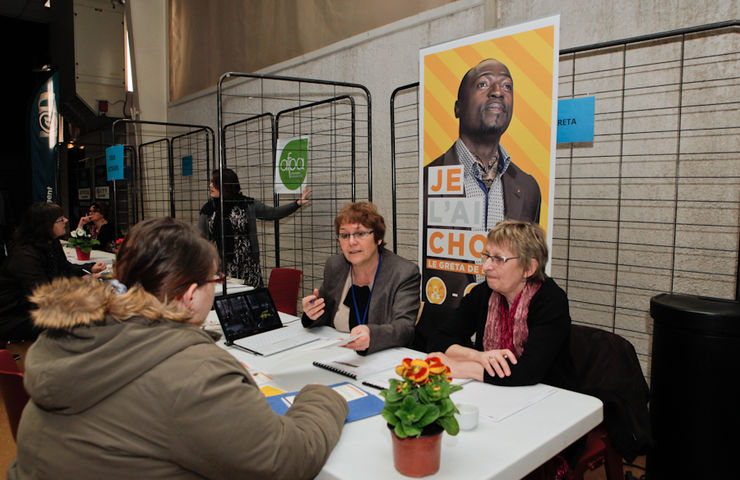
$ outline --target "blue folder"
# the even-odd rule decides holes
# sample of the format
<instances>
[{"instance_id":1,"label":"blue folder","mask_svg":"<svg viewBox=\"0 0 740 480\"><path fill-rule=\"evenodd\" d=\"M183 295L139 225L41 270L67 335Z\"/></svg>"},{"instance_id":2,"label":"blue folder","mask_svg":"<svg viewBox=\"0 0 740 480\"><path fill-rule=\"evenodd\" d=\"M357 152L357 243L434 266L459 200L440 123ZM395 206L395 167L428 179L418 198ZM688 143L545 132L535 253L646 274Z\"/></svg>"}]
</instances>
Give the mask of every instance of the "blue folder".
<instances>
[{"instance_id":1,"label":"blue folder","mask_svg":"<svg viewBox=\"0 0 740 480\"><path fill-rule=\"evenodd\" d=\"M366 396L348 402L349 409L349 413L346 420L347 423L380 414L384 406L384 401L378 397L353 384L353 386L367 394ZM289 407L283 398L297 395L298 392L289 392L283 394L271 396L266 398L273 410L278 414L283 415L288 411ZM349 383L349 382L338 383L330 386L331 388Z\"/></svg>"}]
</instances>

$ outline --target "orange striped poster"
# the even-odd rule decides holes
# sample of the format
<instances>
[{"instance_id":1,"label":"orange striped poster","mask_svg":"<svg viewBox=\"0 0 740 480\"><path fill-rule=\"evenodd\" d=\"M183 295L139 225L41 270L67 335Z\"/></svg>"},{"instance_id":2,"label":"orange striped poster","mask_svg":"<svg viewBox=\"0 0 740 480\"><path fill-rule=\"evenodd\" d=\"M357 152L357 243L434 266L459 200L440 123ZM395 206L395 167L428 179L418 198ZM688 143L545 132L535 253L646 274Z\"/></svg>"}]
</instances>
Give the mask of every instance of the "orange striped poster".
<instances>
[{"instance_id":1,"label":"orange striped poster","mask_svg":"<svg viewBox=\"0 0 740 480\"><path fill-rule=\"evenodd\" d=\"M420 251L425 301L455 305L480 277L481 253L485 247L487 232L503 218L539 222L548 233L548 244L552 246L557 93L559 39L559 15L544 19L480 34L424 49L420 53L420 136L421 140L420 157Z\"/></svg>"}]
</instances>

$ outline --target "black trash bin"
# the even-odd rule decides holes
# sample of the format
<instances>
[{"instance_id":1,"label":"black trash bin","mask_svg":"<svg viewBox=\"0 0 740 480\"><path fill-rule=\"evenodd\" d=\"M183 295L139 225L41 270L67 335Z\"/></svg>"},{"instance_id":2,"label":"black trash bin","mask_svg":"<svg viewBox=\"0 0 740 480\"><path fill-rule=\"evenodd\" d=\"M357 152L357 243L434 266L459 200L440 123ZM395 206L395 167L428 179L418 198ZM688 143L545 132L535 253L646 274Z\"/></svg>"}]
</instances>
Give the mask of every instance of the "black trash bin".
<instances>
[{"instance_id":1,"label":"black trash bin","mask_svg":"<svg viewBox=\"0 0 740 480\"><path fill-rule=\"evenodd\" d=\"M654 322L652 350L650 414L655 445L647 459L647 478L651 480L674 479L719 479L740 478L740 337L740 302L699 296L672 294L660 294L651 299L650 311Z\"/></svg>"}]
</instances>

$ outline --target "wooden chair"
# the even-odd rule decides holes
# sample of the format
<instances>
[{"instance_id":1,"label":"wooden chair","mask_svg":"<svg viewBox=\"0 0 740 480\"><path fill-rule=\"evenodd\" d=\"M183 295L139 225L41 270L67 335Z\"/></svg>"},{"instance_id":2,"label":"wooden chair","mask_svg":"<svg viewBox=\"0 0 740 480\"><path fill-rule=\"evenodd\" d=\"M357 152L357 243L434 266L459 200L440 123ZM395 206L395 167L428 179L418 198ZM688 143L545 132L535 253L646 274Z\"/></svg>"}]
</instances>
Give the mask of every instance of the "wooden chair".
<instances>
[{"instance_id":1,"label":"wooden chair","mask_svg":"<svg viewBox=\"0 0 740 480\"><path fill-rule=\"evenodd\" d=\"M12 434L15 440L22 412L29 398L23 386L23 374L20 372L11 352L5 349L0 349L0 387Z\"/></svg>"},{"instance_id":2,"label":"wooden chair","mask_svg":"<svg viewBox=\"0 0 740 480\"><path fill-rule=\"evenodd\" d=\"M268 289L272 297L278 311L292 315L297 315L297 305L298 297L302 276L302 271L290 268L272 268L268 282Z\"/></svg>"}]
</instances>

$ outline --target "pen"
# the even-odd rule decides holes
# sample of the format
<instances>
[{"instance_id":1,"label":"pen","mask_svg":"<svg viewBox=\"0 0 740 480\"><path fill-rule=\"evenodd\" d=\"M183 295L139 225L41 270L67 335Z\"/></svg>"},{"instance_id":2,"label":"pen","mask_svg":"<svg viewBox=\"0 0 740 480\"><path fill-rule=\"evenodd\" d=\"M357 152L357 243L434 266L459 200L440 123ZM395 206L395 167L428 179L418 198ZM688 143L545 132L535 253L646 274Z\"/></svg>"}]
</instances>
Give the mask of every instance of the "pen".
<instances>
[{"instance_id":1,"label":"pen","mask_svg":"<svg viewBox=\"0 0 740 480\"><path fill-rule=\"evenodd\" d=\"M357 365L352 364L347 362L337 361L336 363L347 366L354 368L359 368L359 366Z\"/></svg>"},{"instance_id":2,"label":"pen","mask_svg":"<svg viewBox=\"0 0 740 480\"><path fill-rule=\"evenodd\" d=\"M88 269L84 269L83 267L82 271L88 274L92 274L92 272L87 270Z\"/></svg>"}]
</instances>

